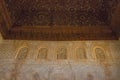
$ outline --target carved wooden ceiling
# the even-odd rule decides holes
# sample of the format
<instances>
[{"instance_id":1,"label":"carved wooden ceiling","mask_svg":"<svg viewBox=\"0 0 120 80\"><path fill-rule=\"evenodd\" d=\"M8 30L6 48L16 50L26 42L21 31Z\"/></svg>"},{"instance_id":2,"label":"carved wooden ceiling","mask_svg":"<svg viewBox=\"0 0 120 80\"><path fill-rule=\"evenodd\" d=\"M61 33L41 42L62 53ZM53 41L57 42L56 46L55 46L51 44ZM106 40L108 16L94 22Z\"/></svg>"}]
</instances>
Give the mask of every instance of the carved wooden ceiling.
<instances>
[{"instance_id":1,"label":"carved wooden ceiling","mask_svg":"<svg viewBox=\"0 0 120 80\"><path fill-rule=\"evenodd\" d=\"M2 30L0 30L2 34L5 39L10 39L39 40L86 40L109 40L118 39L118 36L116 30L117 29L113 24L112 26L113 19L119 4L119 0L0 0L0 29Z\"/></svg>"}]
</instances>

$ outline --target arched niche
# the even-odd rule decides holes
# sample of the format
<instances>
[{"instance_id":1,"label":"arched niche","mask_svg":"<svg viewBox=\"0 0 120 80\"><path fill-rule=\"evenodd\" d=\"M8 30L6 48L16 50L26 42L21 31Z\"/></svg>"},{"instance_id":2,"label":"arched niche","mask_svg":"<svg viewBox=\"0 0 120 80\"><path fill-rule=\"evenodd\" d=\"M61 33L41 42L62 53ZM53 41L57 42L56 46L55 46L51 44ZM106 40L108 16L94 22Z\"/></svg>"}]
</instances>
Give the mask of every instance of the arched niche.
<instances>
[{"instance_id":1,"label":"arched niche","mask_svg":"<svg viewBox=\"0 0 120 80\"><path fill-rule=\"evenodd\" d=\"M26 59L29 51L28 47L23 47L19 49L17 53L16 58L18 60L22 60Z\"/></svg>"},{"instance_id":2,"label":"arched niche","mask_svg":"<svg viewBox=\"0 0 120 80\"><path fill-rule=\"evenodd\" d=\"M57 53L57 57L58 61L60 59L67 59L67 48L65 48L61 47L63 48L58 48Z\"/></svg>"},{"instance_id":3,"label":"arched niche","mask_svg":"<svg viewBox=\"0 0 120 80\"><path fill-rule=\"evenodd\" d=\"M85 49L83 48L76 48L76 58L79 59L87 59L87 55Z\"/></svg>"},{"instance_id":4,"label":"arched niche","mask_svg":"<svg viewBox=\"0 0 120 80\"><path fill-rule=\"evenodd\" d=\"M104 49L100 47L95 47L97 48L94 48L95 57L97 61L103 62L107 60L107 56L105 50Z\"/></svg>"},{"instance_id":5,"label":"arched niche","mask_svg":"<svg viewBox=\"0 0 120 80\"><path fill-rule=\"evenodd\" d=\"M48 49L46 48L41 48L38 50L37 59L47 59L48 51Z\"/></svg>"}]
</instances>

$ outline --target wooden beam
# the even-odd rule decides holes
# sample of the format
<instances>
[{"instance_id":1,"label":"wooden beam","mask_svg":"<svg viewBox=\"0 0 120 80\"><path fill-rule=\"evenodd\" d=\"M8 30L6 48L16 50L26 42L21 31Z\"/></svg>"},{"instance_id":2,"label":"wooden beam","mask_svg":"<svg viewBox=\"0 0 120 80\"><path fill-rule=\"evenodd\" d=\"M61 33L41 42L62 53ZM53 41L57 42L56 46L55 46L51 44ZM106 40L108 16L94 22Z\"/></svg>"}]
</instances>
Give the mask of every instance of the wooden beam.
<instances>
[{"instance_id":1,"label":"wooden beam","mask_svg":"<svg viewBox=\"0 0 120 80\"><path fill-rule=\"evenodd\" d=\"M0 12L3 17L4 20L6 24L7 29L9 30L12 26L12 21L9 14L4 0L0 0Z\"/></svg>"},{"instance_id":2,"label":"wooden beam","mask_svg":"<svg viewBox=\"0 0 120 80\"><path fill-rule=\"evenodd\" d=\"M86 26L84 27L60 27L48 28L50 27L46 28L42 27L41 29L41 27L37 28L33 27L18 27L20 28L16 27L12 28L7 37L7 39L15 39L22 40L20 39L25 40L41 40L50 41L48 40L53 41L74 41L78 40L76 41L81 40L117 40L118 38L114 32L113 34L113 32L109 27L101 26L98 27L94 26Z\"/></svg>"}]
</instances>

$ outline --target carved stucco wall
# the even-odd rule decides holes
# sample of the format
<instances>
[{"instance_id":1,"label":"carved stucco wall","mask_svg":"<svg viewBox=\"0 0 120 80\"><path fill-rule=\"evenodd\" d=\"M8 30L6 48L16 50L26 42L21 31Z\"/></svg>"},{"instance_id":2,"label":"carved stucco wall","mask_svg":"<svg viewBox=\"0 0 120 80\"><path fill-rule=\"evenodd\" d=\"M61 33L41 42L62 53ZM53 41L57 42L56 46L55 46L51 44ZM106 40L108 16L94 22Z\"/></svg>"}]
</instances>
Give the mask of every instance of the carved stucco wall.
<instances>
[{"instance_id":1,"label":"carved stucco wall","mask_svg":"<svg viewBox=\"0 0 120 80\"><path fill-rule=\"evenodd\" d=\"M36 41L17 41L3 40L0 44L0 80L120 80L120 41L72 41L62 42Z\"/></svg>"},{"instance_id":2,"label":"carved stucco wall","mask_svg":"<svg viewBox=\"0 0 120 80\"><path fill-rule=\"evenodd\" d=\"M2 41L2 36L0 32L0 44Z\"/></svg>"}]
</instances>

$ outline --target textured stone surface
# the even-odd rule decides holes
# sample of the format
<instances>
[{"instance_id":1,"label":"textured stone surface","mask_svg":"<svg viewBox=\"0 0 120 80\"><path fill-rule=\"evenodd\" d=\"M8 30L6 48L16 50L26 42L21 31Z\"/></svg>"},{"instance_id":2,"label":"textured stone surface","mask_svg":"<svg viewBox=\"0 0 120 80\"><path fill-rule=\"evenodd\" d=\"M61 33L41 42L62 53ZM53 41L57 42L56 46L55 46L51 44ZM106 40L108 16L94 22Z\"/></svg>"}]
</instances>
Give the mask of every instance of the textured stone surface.
<instances>
[{"instance_id":1,"label":"textured stone surface","mask_svg":"<svg viewBox=\"0 0 120 80\"><path fill-rule=\"evenodd\" d=\"M0 80L119 80L120 78L120 41L73 41L60 42L58 41L54 42L50 41L11 41L6 40L1 42L0 45ZM60 55L60 59L58 59L57 55L58 53L63 54L67 54L65 55ZM23 54L24 53L25 53L22 58L19 56ZM77 54L79 53L80 55L78 56ZM66 57L63 57L67 55L67 59ZM42 57L39 56L42 54ZM47 57L43 57L47 55ZM18 56L20 59L19 61ZM103 55L100 54L102 53ZM27 53L27 58L26 56ZM96 55L98 54L99 56ZM104 57L104 61L103 59Z\"/></svg>"}]
</instances>

